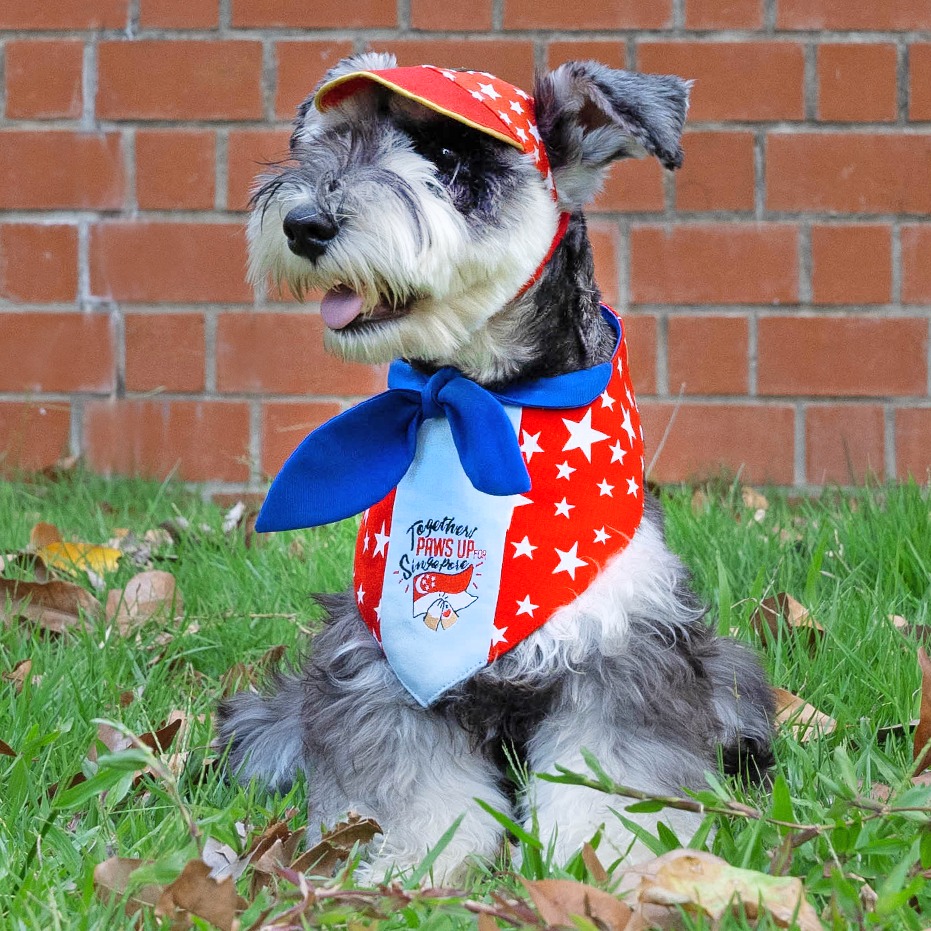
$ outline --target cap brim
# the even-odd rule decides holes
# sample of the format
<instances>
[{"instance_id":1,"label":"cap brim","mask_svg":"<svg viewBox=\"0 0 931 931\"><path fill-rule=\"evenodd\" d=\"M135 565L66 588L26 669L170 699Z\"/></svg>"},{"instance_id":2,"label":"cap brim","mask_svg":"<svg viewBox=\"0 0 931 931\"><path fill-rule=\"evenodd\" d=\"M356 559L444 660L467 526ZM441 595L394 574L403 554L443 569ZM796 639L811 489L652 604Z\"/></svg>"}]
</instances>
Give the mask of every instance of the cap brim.
<instances>
[{"instance_id":1,"label":"cap brim","mask_svg":"<svg viewBox=\"0 0 931 931\"><path fill-rule=\"evenodd\" d=\"M365 85L372 82L379 84L434 111L519 149L524 152L522 144L505 131L505 125L482 103L476 100L464 89L431 68L417 67L391 69L397 77L393 80L376 71L359 71L340 76L321 86L314 98L314 105L322 113L362 90ZM458 98L455 103L457 111L437 102L437 98L447 98L454 93Z\"/></svg>"}]
</instances>

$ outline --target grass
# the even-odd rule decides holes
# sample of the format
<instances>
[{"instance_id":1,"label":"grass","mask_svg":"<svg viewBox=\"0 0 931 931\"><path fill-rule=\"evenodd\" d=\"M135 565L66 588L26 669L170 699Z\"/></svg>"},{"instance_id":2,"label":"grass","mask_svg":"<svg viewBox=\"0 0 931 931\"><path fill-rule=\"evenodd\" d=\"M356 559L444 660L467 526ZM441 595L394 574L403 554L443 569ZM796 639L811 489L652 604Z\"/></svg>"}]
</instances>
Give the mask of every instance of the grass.
<instances>
[{"instance_id":1,"label":"grass","mask_svg":"<svg viewBox=\"0 0 931 931\"><path fill-rule=\"evenodd\" d=\"M133 928L136 921L94 897L93 866L112 855L155 859L158 877L171 879L197 850L181 811L158 779L146 778L134 789L130 772L118 775L109 792L67 804L50 799L50 787L95 768L85 760L100 718L119 721L138 734L155 728L174 709L194 718L187 745L207 753L211 737L209 717L222 691L223 677L236 662L255 663L273 644L285 644L292 659L317 619L308 594L347 586L354 535L353 525L273 536L263 547L246 548L242 533L222 534L222 512L179 486L99 478L79 472L60 479L0 483L0 554L23 548L36 521L55 522L66 538L103 544L119 526L140 533L180 514L194 530L178 544L159 551L183 594L186 624L166 646L159 638L166 624L144 626L137 637L123 638L102 624L92 631L55 638L20 622L0 630L0 671L8 674L19 660L32 659L32 676L19 695L10 681L0 682L0 736L18 755L0 757L0 924L23 928ZM897 613L915 624L931 623L931 509L926 489L894 485L794 502L776 493L759 522L741 500L739 487L722 485L696 507L689 489L664 493L670 545L686 562L719 624L759 647L772 682L796 693L839 721L834 735L801 743L786 731L777 740L776 792L741 795L736 787L717 784L717 798L738 797L778 820L831 825L795 848L787 870L803 879L809 899L833 927L922 928L931 900L923 870L931 869L931 788L911 788L911 732L876 733L917 717L920 678L915 644L901 635L886 618ZM302 786L283 799L225 784L216 772L199 781L191 760L177 787L200 832L241 848L236 822L258 828L294 807L292 826L304 824ZM809 607L826 632L812 653L788 637L761 643L749 625L757 598L788 591ZM785 833L765 820L719 817L708 848L737 866L766 871ZM383 928L474 928L475 917L452 902L415 902L380 921ZM554 865L532 837L523 841L525 875L590 878L581 862ZM475 872L473 898L514 889L514 880L490 869ZM355 926L372 920L344 903L315 916L322 924ZM891 806L915 811L875 811L862 803L876 781L893 787ZM865 915L858 896L865 881L879 894L875 912ZM122 564L107 586L122 586L137 569ZM259 899L242 920L247 928L265 900ZM659 851L676 842L665 834L653 841ZM728 918L723 927L745 927L743 918ZM119 697L130 689L136 698L123 708ZM147 912L141 926L158 927Z\"/></svg>"}]
</instances>

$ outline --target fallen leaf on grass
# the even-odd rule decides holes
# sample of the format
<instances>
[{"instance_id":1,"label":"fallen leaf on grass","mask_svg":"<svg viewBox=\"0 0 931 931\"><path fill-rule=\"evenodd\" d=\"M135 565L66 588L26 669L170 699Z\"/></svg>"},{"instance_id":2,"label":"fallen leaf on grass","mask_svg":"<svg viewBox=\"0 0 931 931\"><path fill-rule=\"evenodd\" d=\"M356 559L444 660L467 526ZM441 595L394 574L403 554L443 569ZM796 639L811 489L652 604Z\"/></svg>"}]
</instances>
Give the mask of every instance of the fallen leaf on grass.
<instances>
[{"instance_id":1,"label":"fallen leaf on grass","mask_svg":"<svg viewBox=\"0 0 931 931\"><path fill-rule=\"evenodd\" d=\"M94 596L76 584L60 580L45 582L32 582L0 578L0 620L7 624L20 617L38 624L43 629L57 634L73 628L87 629L83 615L93 620L98 619L102 612L100 603Z\"/></svg>"},{"instance_id":2,"label":"fallen leaf on grass","mask_svg":"<svg viewBox=\"0 0 931 931\"><path fill-rule=\"evenodd\" d=\"M746 485L741 488L742 501L746 507L751 508L755 511L761 510L765 512L769 506L768 498L752 487Z\"/></svg>"},{"instance_id":3,"label":"fallen leaf on grass","mask_svg":"<svg viewBox=\"0 0 931 931\"><path fill-rule=\"evenodd\" d=\"M106 608L107 623L114 623L124 637L152 619L161 616L165 621L175 618L183 613L183 600L172 575L159 569L140 573L129 580L124 589L113 589L108 594Z\"/></svg>"},{"instance_id":4,"label":"fallen leaf on grass","mask_svg":"<svg viewBox=\"0 0 931 931\"><path fill-rule=\"evenodd\" d=\"M801 880L794 877L779 877L735 867L713 855L700 851L677 849L625 872L618 892L628 892L625 900L647 920L666 926L679 907L692 914L698 914L717 922L740 906L750 921L769 915L777 926L798 928L802 931L823 931L815 909L806 900Z\"/></svg>"},{"instance_id":5,"label":"fallen leaf on grass","mask_svg":"<svg viewBox=\"0 0 931 931\"><path fill-rule=\"evenodd\" d=\"M590 842L585 842L582 849L582 859L593 878L598 882L603 883L607 882L608 878L608 874L600 860L595 849Z\"/></svg>"},{"instance_id":6,"label":"fallen leaf on grass","mask_svg":"<svg viewBox=\"0 0 931 931\"><path fill-rule=\"evenodd\" d=\"M913 759L917 762L913 769L916 773L924 770L931 766L931 748L925 749L931 739L931 660L923 647L918 647L918 660L922 676L919 722L914 732L913 751Z\"/></svg>"},{"instance_id":7,"label":"fallen leaf on grass","mask_svg":"<svg viewBox=\"0 0 931 931\"><path fill-rule=\"evenodd\" d=\"M25 682L31 672L32 664L32 659L25 659L16 663L11 671L2 675L3 680L13 683L15 691L19 694L22 692ZM39 677L34 677L33 682Z\"/></svg>"},{"instance_id":8,"label":"fallen leaf on grass","mask_svg":"<svg viewBox=\"0 0 931 931\"><path fill-rule=\"evenodd\" d=\"M164 723L154 731L146 732L138 736L138 741L157 755L165 754L171 747L179 733L188 726L189 720L182 711L172 711ZM87 758L95 763L98 757L97 742L101 742L110 753L119 753L134 746L132 739L109 724L99 723L95 741L88 750ZM184 759L180 752L172 755L164 765L177 777L183 768ZM138 771L133 781L133 787L138 785L144 774L154 775L152 768L147 766Z\"/></svg>"},{"instance_id":9,"label":"fallen leaf on grass","mask_svg":"<svg viewBox=\"0 0 931 931\"><path fill-rule=\"evenodd\" d=\"M571 880L551 879L533 881L518 877L546 925L571 928L578 927L572 917L587 919L598 927L615 931L625 931L633 915L632 909L610 893L592 886Z\"/></svg>"},{"instance_id":10,"label":"fallen leaf on grass","mask_svg":"<svg viewBox=\"0 0 931 931\"><path fill-rule=\"evenodd\" d=\"M778 639L780 629L789 631L797 636L807 638L808 650L813 650L824 633L823 628L803 605L790 595L784 592L762 600L750 620L753 629L761 636L769 634Z\"/></svg>"},{"instance_id":11,"label":"fallen leaf on grass","mask_svg":"<svg viewBox=\"0 0 931 931\"><path fill-rule=\"evenodd\" d=\"M155 916L170 918L172 922L183 921L190 915L200 917L222 931L234 931L238 929L237 912L245 909L248 904L236 892L235 884L231 876L218 881L210 876L210 867L201 860L197 859L188 862L177 879L164 889L155 907Z\"/></svg>"},{"instance_id":12,"label":"fallen leaf on grass","mask_svg":"<svg viewBox=\"0 0 931 931\"><path fill-rule=\"evenodd\" d=\"M375 835L383 833L379 823L371 818L362 818L357 812L349 812L347 820L339 823L332 829L324 834L321 841L305 852L291 864L291 869L304 874L312 869L314 875L331 876L338 863L350 857L353 846L357 843L364 844L370 842Z\"/></svg>"},{"instance_id":13,"label":"fallen leaf on grass","mask_svg":"<svg viewBox=\"0 0 931 931\"><path fill-rule=\"evenodd\" d=\"M112 899L123 897L132 886L132 875L142 867L151 865L153 861L132 858L112 857L95 866L93 875L95 892L102 901L109 903ZM154 907L158 902L163 890L159 884L151 883L136 887L124 901L124 911L128 918L144 907Z\"/></svg>"},{"instance_id":14,"label":"fallen leaf on grass","mask_svg":"<svg viewBox=\"0 0 931 931\"><path fill-rule=\"evenodd\" d=\"M57 526L53 524L44 522L37 522L30 531L30 543L34 548L39 549L45 546L55 543L61 543L63 539Z\"/></svg>"},{"instance_id":15,"label":"fallen leaf on grass","mask_svg":"<svg viewBox=\"0 0 931 931\"><path fill-rule=\"evenodd\" d=\"M799 742L805 742L813 736L824 736L831 733L836 728L836 721L832 718L786 690L774 687L771 690L776 706L775 722L780 725L789 725Z\"/></svg>"},{"instance_id":16,"label":"fallen leaf on grass","mask_svg":"<svg viewBox=\"0 0 931 931\"><path fill-rule=\"evenodd\" d=\"M232 847L209 836L205 841L201 859L210 867L212 878L219 880L229 876L235 881L241 876L249 862L248 857L240 857Z\"/></svg>"},{"instance_id":17,"label":"fallen leaf on grass","mask_svg":"<svg viewBox=\"0 0 931 931\"><path fill-rule=\"evenodd\" d=\"M17 754L8 744L7 745L4 741L0 740L0 755L5 756L12 757L16 758Z\"/></svg>"}]
</instances>

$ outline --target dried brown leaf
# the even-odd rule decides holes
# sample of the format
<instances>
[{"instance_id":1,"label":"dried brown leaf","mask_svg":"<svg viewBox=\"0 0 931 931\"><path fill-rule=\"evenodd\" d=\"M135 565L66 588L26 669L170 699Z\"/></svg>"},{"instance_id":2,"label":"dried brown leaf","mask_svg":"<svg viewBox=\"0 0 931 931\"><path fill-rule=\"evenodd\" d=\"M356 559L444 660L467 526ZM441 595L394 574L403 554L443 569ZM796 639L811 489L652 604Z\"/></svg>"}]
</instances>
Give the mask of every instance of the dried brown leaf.
<instances>
[{"instance_id":1,"label":"dried brown leaf","mask_svg":"<svg viewBox=\"0 0 931 931\"><path fill-rule=\"evenodd\" d=\"M931 737L931 660L923 647L918 647L918 660L922 678L919 721L914 733L913 750L913 758L916 762L914 772L921 772L931 766L931 748L926 749Z\"/></svg>"},{"instance_id":2,"label":"dried brown leaf","mask_svg":"<svg viewBox=\"0 0 931 931\"><path fill-rule=\"evenodd\" d=\"M4 741L0 740L0 755L5 756L12 757L16 758L17 754L8 744L7 745Z\"/></svg>"},{"instance_id":3,"label":"dried brown leaf","mask_svg":"<svg viewBox=\"0 0 931 931\"><path fill-rule=\"evenodd\" d=\"M835 720L786 690L773 687L771 691L776 705L776 712L775 722L780 725L786 725L791 728L796 738L801 742L805 742L813 736L823 736L832 732L836 726Z\"/></svg>"},{"instance_id":4,"label":"dried brown leaf","mask_svg":"<svg viewBox=\"0 0 931 931\"><path fill-rule=\"evenodd\" d=\"M174 578L170 573L157 569L136 574L122 590L111 590L107 598L106 615L108 623L115 623L121 634L125 636L156 617L169 620L183 614L183 601Z\"/></svg>"},{"instance_id":5,"label":"dried brown leaf","mask_svg":"<svg viewBox=\"0 0 931 931\"><path fill-rule=\"evenodd\" d=\"M322 840L305 852L292 863L290 867L301 874L312 870L313 875L330 876L338 863L350 857L353 846L357 843L364 844L369 842L378 834L382 833L381 827L374 819L361 817L358 813L350 812L345 822L338 823L334 828L323 835Z\"/></svg>"},{"instance_id":6,"label":"dried brown leaf","mask_svg":"<svg viewBox=\"0 0 931 931\"><path fill-rule=\"evenodd\" d=\"M57 526L51 523L39 522L34 525L30 533L30 543L34 548L38 549L53 543L62 543L63 539Z\"/></svg>"},{"instance_id":7,"label":"dried brown leaf","mask_svg":"<svg viewBox=\"0 0 931 931\"><path fill-rule=\"evenodd\" d=\"M498 923L492 915L485 912L478 914L477 931L499 931Z\"/></svg>"},{"instance_id":8,"label":"dried brown leaf","mask_svg":"<svg viewBox=\"0 0 931 931\"><path fill-rule=\"evenodd\" d=\"M746 507L751 508L755 511L760 510L766 511L770 505L765 495L750 486L744 485L741 490L742 501Z\"/></svg>"},{"instance_id":9,"label":"dried brown leaf","mask_svg":"<svg viewBox=\"0 0 931 931\"><path fill-rule=\"evenodd\" d=\"M543 920L549 925L573 929L577 927L572 920L573 916L586 918L601 927L613 931L624 931L633 913L629 907L609 893L592 886L571 880L550 879L532 881L519 877Z\"/></svg>"},{"instance_id":10,"label":"dried brown leaf","mask_svg":"<svg viewBox=\"0 0 931 931\"><path fill-rule=\"evenodd\" d=\"M99 601L83 588L67 581L32 582L0 578L0 619L7 625L18 618L37 623L41 629L55 633L62 633L70 629L88 629L84 616L96 621L101 616L102 610Z\"/></svg>"},{"instance_id":11,"label":"dried brown leaf","mask_svg":"<svg viewBox=\"0 0 931 931\"><path fill-rule=\"evenodd\" d=\"M582 859L590 873L596 882L603 883L608 881L608 874L597 855L597 853L591 843L586 841L583 846L582 851Z\"/></svg>"},{"instance_id":12,"label":"dried brown leaf","mask_svg":"<svg viewBox=\"0 0 931 931\"><path fill-rule=\"evenodd\" d=\"M3 680L13 683L15 690L17 694L21 693L25 682L29 676L32 668L32 659L24 659L16 663L11 671L2 675Z\"/></svg>"},{"instance_id":13,"label":"dried brown leaf","mask_svg":"<svg viewBox=\"0 0 931 931\"><path fill-rule=\"evenodd\" d=\"M691 499L691 508L694 515L699 516L707 512L710 505L710 500L706 492L702 488L697 488L693 493Z\"/></svg>"},{"instance_id":14,"label":"dried brown leaf","mask_svg":"<svg viewBox=\"0 0 931 931\"><path fill-rule=\"evenodd\" d=\"M96 866L94 870L94 885L97 896L104 902L109 902L113 899L123 897L132 885L131 876L141 867L151 865L153 861L119 857L112 857ZM160 885L152 883L137 887L124 899L124 911L127 916L131 916L142 908L155 906L163 891Z\"/></svg>"},{"instance_id":15,"label":"dried brown leaf","mask_svg":"<svg viewBox=\"0 0 931 931\"><path fill-rule=\"evenodd\" d=\"M237 895L234 882L230 876L218 881L211 877L209 866L201 860L197 859L188 862L177 879L164 889L155 907L155 917L166 917L173 921L183 921L188 914L202 918L222 931L237 931L239 924L235 914L245 909L247 903Z\"/></svg>"},{"instance_id":16,"label":"dried brown leaf","mask_svg":"<svg viewBox=\"0 0 931 931\"><path fill-rule=\"evenodd\" d=\"M814 649L824 632L823 627L815 620L807 609L788 593L784 592L762 600L751 618L751 626L761 637L770 634L773 638L777 638L781 628L787 636L789 632L805 641L810 651Z\"/></svg>"},{"instance_id":17,"label":"dried brown leaf","mask_svg":"<svg viewBox=\"0 0 931 931\"><path fill-rule=\"evenodd\" d=\"M229 876L235 881L241 876L249 862L249 856L240 857L232 847L209 836L205 841L201 859L210 867L212 878L219 880Z\"/></svg>"}]
</instances>

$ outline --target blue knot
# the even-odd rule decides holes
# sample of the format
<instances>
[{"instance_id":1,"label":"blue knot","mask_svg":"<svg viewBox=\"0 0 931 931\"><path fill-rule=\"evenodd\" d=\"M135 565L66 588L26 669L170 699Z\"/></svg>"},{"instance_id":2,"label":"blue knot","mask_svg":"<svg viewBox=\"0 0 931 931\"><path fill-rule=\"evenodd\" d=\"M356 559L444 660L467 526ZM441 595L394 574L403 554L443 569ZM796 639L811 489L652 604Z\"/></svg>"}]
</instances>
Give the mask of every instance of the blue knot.
<instances>
[{"instance_id":1,"label":"blue knot","mask_svg":"<svg viewBox=\"0 0 931 931\"><path fill-rule=\"evenodd\" d=\"M462 375L456 368L447 366L440 369L430 377L421 390L421 399L423 416L428 419L445 416L444 404L439 397L441 390L452 380Z\"/></svg>"}]
</instances>

